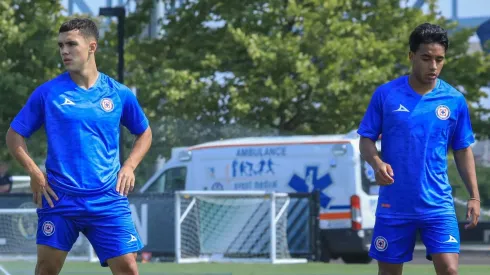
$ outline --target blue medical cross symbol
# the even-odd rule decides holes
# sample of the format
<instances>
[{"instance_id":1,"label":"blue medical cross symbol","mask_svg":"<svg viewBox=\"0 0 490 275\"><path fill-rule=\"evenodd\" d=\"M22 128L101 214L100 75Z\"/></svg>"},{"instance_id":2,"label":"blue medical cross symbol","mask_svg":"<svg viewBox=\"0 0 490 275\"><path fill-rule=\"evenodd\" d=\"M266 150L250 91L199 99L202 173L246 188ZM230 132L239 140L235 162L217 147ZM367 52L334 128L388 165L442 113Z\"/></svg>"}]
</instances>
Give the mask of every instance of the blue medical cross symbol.
<instances>
[{"instance_id":1,"label":"blue medical cross symbol","mask_svg":"<svg viewBox=\"0 0 490 275\"><path fill-rule=\"evenodd\" d=\"M305 177L303 178L295 174L292 177L288 184L293 189L298 192L302 192L306 193L310 192L310 184L311 186L311 191L320 190L320 204L322 208L326 208L329 204L332 199L322 192L333 183L330 174L326 174L319 178L318 177L318 166L307 166L305 172Z\"/></svg>"}]
</instances>

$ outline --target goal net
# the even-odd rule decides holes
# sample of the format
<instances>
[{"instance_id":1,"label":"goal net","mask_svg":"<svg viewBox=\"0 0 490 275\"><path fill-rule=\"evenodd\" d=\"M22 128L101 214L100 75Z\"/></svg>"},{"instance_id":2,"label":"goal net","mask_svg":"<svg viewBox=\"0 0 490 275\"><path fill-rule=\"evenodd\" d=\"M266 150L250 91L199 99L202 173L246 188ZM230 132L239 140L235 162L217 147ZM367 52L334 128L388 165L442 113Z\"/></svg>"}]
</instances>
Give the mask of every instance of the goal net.
<instances>
[{"instance_id":1,"label":"goal net","mask_svg":"<svg viewBox=\"0 0 490 275\"><path fill-rule=\"evenodd\" d=\"M36 208L11 208L13 209L2 208L0 211L0 261L35 260L37 253L36 237L38 222ZM69 261L99 261L88 240L81 233L78 239L69 253L67 259Z\"/></svg>"},{"instance_id":2,"label":"goal net","mask_svg":"<svg viewBox=\"0 0 490 275\"><path fill-rule=\"evenodd\" d=\"M285 193L270 193L258 191L241 192L237 191L181 191L175 193L175 233L176 259L177 263L214 262L259 262L282 263L304 263L308 260L304 258L293 258L288 247L288 207L290 203L290 197Z\"/></svg>"}]
</instances>

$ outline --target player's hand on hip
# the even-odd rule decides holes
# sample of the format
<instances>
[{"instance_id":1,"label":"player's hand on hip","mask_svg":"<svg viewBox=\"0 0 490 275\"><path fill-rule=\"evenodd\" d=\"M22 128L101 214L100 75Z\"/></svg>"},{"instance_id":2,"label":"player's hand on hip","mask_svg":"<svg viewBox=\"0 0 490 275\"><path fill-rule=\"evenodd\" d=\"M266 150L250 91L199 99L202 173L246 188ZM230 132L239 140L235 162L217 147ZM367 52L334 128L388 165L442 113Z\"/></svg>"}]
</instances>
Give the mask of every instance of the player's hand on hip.
<instances>
[{"instance_id":1,"label":"player's hand on hip","mask_svg":"<svg viewBox=\"0 0 490 275\"><path fill-rule=\"evenodd\" d=\"M42 197L44 196L47 202L50 207L55 207L52 199L58 200L58 197L49 185L46 174L39 171L38 173L29 174L31 179L30 182L31 189L33 193L33 202L40 208L42 208Z\"/></svg>"},{"instance_id":2,"label":"player's hand on hip","mask_svg":"<svg viewBox=\"0 0 490 275\"><path fill-rule=\"evenodd\" d=\"M133 191L135 183L135 178L134 171L130 166L124 165L120 170L118 174L118 179L116 187L116 191L122 195L127 196L129 192Z\"/></svg>"},{"instance_id":3,"label":"player's hand on hip","mask_svg":"<svg viewBox=\"0 0 490 275\"><path fill-rule=\"evenodd\" d=\"M466 216L467 220L469 223L465 225L465 229L471 229L476 227L477 226L480 214L480 201L478 200L470 199L467 204L467 212Z\"/></svg>"},{"instance_id":4,"label":"player's hand on hip","mask_svg":"<svg viewBox=\"0 0 490 275\"><path fill-rule=\"evenodd\" d=\"M388 185L394 183L394 175L392 167L388 164L383 162L377 168L375 175L376 181L378 184L383 186Z\"/></svg>"}]
</instances>

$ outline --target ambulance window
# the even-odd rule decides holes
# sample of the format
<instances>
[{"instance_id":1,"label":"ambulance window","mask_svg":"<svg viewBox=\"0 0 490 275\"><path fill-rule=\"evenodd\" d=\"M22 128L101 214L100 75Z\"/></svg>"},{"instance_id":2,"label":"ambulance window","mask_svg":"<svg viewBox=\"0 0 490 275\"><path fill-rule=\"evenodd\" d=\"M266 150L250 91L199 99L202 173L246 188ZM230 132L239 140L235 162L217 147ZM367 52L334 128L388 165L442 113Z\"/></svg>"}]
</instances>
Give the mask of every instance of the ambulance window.
<instances>
[{"instance_id":1,"label":"ambulance window","mask_svg":"<svg viewBox=\"0 0 490 275\"><path fill-rule=\"evenodd\" d=\"M183 190L185 189L186 169L186 167L177 167L167 170L165 173L167 174L165 179L166 183L165 182L164 192L172 192L176 191Z\"/></svg>"},{"instance_id":2,"label":"ambulance window","mask_svg":"<svg viewBox=\"0 0 490 275\"><path fill-rule=\"evenodd\" d=\"M375 175L373 168L361 157L361 171L362 185L363 191L370 195L378 195L379 190L379 186L376 184ZM378 152L380 156L381 158L381 152Z\"/></svg>"},{"instance_id":3,"label":"ambulance window","mask_svg":"<svg viewBox=\"0 0 490 275\"><path fill-rule=\"evenodd\" d=\"M163 193L164 189L165 180L166 172L164 172L155 180L145 192L148 193Z\"/></svg>"},{"instance_id":4,"label":"ambulance window","mask_svg":"<svg viewBox=\"0 0 490 275\"><path fill-rule=\"evenodd\" d=\"M185 190L186 167L177 167L167 170L158 177L156 181L148 188L146 192L151 193L155 193L172 192L178 190Z\"/></svg>"}]
</instances>

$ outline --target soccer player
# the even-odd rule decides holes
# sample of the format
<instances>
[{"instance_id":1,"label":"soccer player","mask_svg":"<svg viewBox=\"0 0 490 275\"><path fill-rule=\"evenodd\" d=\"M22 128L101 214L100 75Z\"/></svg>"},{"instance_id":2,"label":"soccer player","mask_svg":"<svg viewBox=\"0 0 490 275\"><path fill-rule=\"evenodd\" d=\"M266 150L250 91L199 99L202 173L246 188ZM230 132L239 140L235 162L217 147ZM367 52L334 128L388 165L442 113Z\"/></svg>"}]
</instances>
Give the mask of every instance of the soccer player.
<instances>
[{"instance_id":1,"label":"soccer player","mask_svg":"<svg viewBox=\"0 0 490 275\"><path fill-rule=\"evenodd\" d=\"M38 204L37 256L36 275L50 275L59 274L69 251L81 232L86 236L93 246L102 266L109 266L113 274L138 274L135 254L143 245L132 221L127 195L134 187L134 171L150 147L152 138L148 120L131 90L97 70L95 55L97 48L98 30L94 22L88 19L73 19L62 24L59 29L58 42L60 54L67 71L38 87L31 95L11 124L6 137L8 149L30 176L34 202ZM29 156L25 141L44 124L48 146L45 175ZM137 137L129 156L121 167L119 160L119 135L120 123Z\"/></svg>"},{"instance_id":2,"label":"soccer player","mask_svg":"<svg viewBox=\"0 0 490 275\"><path fill-rule=\"evenodd\" d=\"M464 96L449 84L438 78L445 62L445 55L448 48L448 36L444 29L436 25L425 23L415 28L409 38L409 57L412 66L410 75L400 77L378 87L373 96L358 130L361 154L376 172L376 180L380 187L373 238L369 254L378 261L379 275L402 275L403 263L411 261L416 239L416 234L419 233L427 251L427 259L432 260L438 275L451 275L458 274L458 263L460 244L458 225L447 174L447 150L452 149L458 170L470 194L470 198L467 204L467 217L470 221L466 228L476 227L480 213L480 199L477 184L474 159L470 145L474 142L468 107ZM378 154L375 142L381 134L382 160Z\"/></svg>"}]
</instances>

